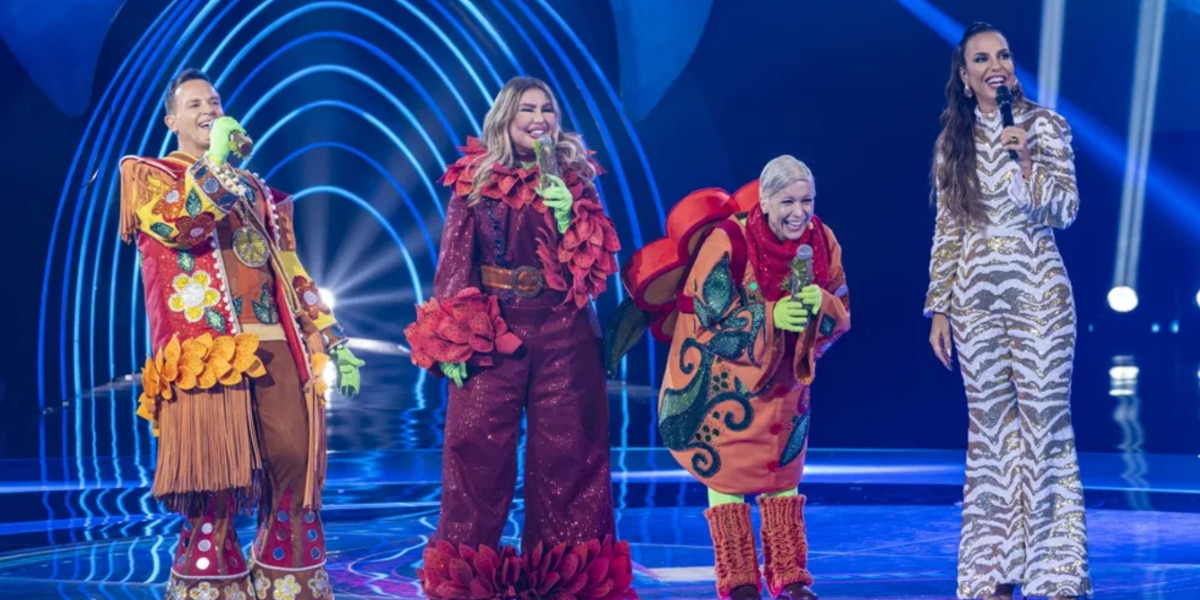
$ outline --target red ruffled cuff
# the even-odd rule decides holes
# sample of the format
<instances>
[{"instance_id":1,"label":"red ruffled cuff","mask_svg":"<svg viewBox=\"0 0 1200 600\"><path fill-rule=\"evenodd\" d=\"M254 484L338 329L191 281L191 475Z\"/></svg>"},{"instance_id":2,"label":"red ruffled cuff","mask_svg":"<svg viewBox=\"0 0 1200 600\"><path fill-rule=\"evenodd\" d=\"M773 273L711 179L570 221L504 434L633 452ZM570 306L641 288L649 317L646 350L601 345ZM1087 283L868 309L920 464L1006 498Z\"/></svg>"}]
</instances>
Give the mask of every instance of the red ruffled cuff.
<instances>
[{"instance_id":1,"label":"red ruffled cuff","mask_svg":"<svg viewBox=\"0 0 1200 600\"><path fill-rule=\"evenodd\" d=\"M521 578L520 563L516 550L511 546L503 546L499 553L489 547L481 545L478 550L462 545L456 548L448 542L440 541L427 547L423 553L424 568L418 569L418 576L427 597L436 600L452 600L464 598L487 600L505 600L517 597Z\"/></svg>"},{"instance_id":2,"label":"red ruffled cuff","mask_svg":"<svg viewBox=\"0 0 1200 600\"><path fill-rule=\"evenodd\" d=\"M551 289L567 292L566 302L573 301L578 308L582 308L589 300L598 297L607 289L607 278L618 272L619 268L614 255L621 247L614 227L598 202L588 199L577 199L573 205L573 217L567 230L558 241L556 248L552 251L553 239L549 234L539 237L537 254L547 275L547 284Z\"/></svg>"},{"instance_id":3,"label":"red ruffled cuff","mask_svg":"<svg viewBox=\"0 0 1200 600\"><path fill-rule=\"evenodd\" d=\"M418 319L404 330L411 349L411 360L418 366L436 372L436 363L467 363L478 366L491 366L495 355L512 355L521 345L521 340L510 331L501 317L496 297L481 293L477 288L467 288L450 298L434 298L417 307Z\"/></svg>"},{"instance_id":4,"label":"red ruffled cuff","mask_svg":"<svg viewBox=\"0 0 1200 600\"><path fill-rule=\"evenodd\" d=\"M606 536L603 541L595 539L569 547L564 542L547 551L540 544L531 552L521 557L522 567L529 590L535 598L584 598L602 600L632 600L638 597L631 586L633 581L632 564L628 545L625 541L615 542L612 536Z\"/></svg>"}]
</instances>

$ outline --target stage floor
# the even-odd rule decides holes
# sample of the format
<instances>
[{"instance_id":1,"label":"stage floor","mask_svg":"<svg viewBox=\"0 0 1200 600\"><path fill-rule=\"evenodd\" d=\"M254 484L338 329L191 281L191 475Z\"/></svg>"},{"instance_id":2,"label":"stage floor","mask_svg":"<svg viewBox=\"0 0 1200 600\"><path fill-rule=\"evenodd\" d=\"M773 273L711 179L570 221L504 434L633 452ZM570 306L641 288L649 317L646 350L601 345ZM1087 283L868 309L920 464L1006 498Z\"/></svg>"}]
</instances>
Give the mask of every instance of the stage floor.
<instances>
[{"instance_id":1,"label":"stage floor","mask_svg":"<svg viewBox=\"0 0 1200 600\"><path fill-rule=\"evenodd\" d=\"M180 522L147 499L148 481L140 461L107 459L42 466L31 461L0 461L6 481L0 491L7 518L0 525L0 588L11 598L161 598ZM807 516L816 588L823 599L954 599L962 453L939 451L812 451L802 489L811 498ZM1200 598L1200 487L1195 476L1200 460L1195 456L1083 454L1081 462L1087 494L1092 567L1097 599ZM326 513L331 578L341 599L420 598L414 579L422 547L436 522L440 454L431 450L332 454ZM629 450L613 453L619 534L631 543L639 595L645 599L715 598L709 533L703 518L704 490L675 469L669 456L661 452ZM515 535L521 514L518 502L507 533ZM251 522L243 521L242 540L252 539Z\"/></svg>"}]
</instances>

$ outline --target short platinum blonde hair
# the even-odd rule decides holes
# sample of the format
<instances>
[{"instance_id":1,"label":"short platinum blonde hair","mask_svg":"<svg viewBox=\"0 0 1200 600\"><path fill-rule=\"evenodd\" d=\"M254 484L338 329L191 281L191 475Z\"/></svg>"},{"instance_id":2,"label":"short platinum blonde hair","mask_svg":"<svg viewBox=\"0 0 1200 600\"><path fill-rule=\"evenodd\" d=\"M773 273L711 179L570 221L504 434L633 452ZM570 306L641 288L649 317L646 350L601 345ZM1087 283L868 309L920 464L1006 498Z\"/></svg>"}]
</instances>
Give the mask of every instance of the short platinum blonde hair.
<instances>
[{"instance_id":1,"label":"short platinum blonde hair","mask_svg":"<svg viewBox=\"0 0 1200 600\"><path fill-rule=\"evenodd\" d=\"M798 181L807 181L815 192L815 180L812 172L806 164L790 155L781 155L768 162L763 169L759 178L760 196L760 204L764 205L767 199L773 197L789 186Z\"/></svg>"}]
</instances>

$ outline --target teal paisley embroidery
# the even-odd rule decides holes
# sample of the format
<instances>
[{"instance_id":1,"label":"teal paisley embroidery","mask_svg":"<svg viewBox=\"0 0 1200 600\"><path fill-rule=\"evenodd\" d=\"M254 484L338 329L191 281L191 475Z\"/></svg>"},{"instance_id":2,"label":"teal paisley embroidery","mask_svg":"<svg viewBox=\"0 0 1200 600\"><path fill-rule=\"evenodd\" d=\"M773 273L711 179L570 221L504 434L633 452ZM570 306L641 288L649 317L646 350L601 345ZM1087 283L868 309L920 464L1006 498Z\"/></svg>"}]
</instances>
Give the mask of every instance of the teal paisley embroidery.
<instances>
[{"instance_id":1,"label":"teal paisley embroidery","mask_svg":"<svg viewBox=\"0 0 1200 600\"><path fill-rule=\"evenodd\" d=\"M785 466L798 458L805 446L808 436L809 431L810 413L806 412L802 415L797 417L793 417L792 421L793 427L779 461L781 467Z\"/></svg>"},{"instance_id":2,"label":"teal paisley embroidery","mask_svg":"<svg viewBox=\"0 0 1200 600\"><path fill-rule=\"evenodd\" d=\"M714 373L714 364L724 359L738 359L745 355L753 364L759 364L754 352L754 343L765 327L766 317L764 304L747 304L745 293L735 284L730 267L730 257L725 254L700 286L701 293L695 296L695 313L702 327L714 335L704 344L692 337L681 341L678 369L691 380L681 389L667 389L664 394L658 421L660 433L666 446L674 451L698 450L692 457L692 465L698 475L705 478L714 476L721 468L720 455L712 445L713 428L702 432L708 414L721 414L714 408L727 403L734 404L723 408L723 424L728 431L743 431L753 422L753 410L749 401L759 393L750 389L738 377L731 377L728 372ZM735 301L740 301L740 308L733 309Z\"/></svg>"}]
</instances>

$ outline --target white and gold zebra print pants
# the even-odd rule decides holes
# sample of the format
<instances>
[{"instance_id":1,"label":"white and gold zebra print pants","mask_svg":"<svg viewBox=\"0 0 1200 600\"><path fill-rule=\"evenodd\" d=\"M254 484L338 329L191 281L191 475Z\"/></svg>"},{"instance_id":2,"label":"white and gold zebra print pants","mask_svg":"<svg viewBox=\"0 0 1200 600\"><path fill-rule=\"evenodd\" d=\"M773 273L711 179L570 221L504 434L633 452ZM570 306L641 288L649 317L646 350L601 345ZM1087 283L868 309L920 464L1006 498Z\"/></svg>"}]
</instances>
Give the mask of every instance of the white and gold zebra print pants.
<instances>
[{"instance_id":1,"label":"white and gold zebra print pants","mask_svg":"<svg viewBox=\"0 0 1200 600\"><path fill-rule=\"evenodd\" d=\"M955 311L951 319L968 400L969 430L958 575L958 598L982 598L994 593L998 584L1018 584L1025 596L1085 596L1091 594L1084 504L1069 407L1076 327L1073 307L1056 302L1042 310L1025 308L1013 312Z\"/></svg>"}]
</instances>

